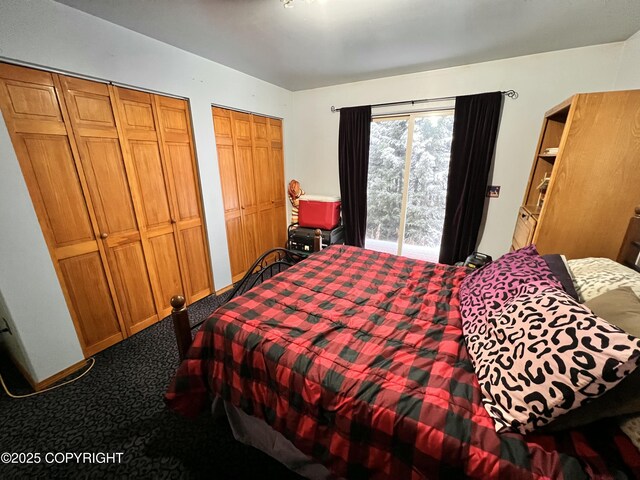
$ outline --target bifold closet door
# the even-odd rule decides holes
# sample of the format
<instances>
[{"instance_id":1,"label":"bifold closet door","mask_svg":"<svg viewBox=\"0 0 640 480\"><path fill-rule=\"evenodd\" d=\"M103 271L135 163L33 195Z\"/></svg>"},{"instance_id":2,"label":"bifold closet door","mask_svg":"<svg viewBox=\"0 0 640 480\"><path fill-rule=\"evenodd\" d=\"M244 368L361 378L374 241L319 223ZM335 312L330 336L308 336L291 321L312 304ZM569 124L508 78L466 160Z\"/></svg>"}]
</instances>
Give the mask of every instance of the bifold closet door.
<instances>
[{"instance_id":1,"label":"bifold closet door","mask_svg":"<svg viewBox=\"0 0 640 480\"><path fill-rule=\"evenodd\" d=\"M242 225L238 180L236 169L234 143L231 128L231 114L229 110L213 107L212 111L222 192L225 215L225 220L231 271L233 283L240 279L249 266L244 246L244 237Z\"/></svg>"},{"instance_id":2,"label":"bifold closet door","mask_svg":"<svg viewBox=\"0 0 640 480\"><path fill-rule=\"evenodd\" d=\"M253 171L255 180L256 200L258 215L256 242L259 254L268 250L276 245L276 233L275 202L272 179L275 175L272 161L268 119L264 117L251 115L253 158Z\"/></svg>"},{"instance_id":3,"label":"bifold closet door","mask_svg":"<svg viewBox=\"0 0 640 480\"><path fill-rule=\"evenodd\" d=\"M99 231L99 241L103 244L121 313L129 335L159 321L152 291L150 277L146 262L123 154L108 86L104 84L60 76L61 82L89 193Z\"/></svg>"},{"instance_id":4,"label":"bifold closet door","mask_svg":"<svg viewBox=\"0 0 640 480\"><path fill-rule=\"evenodd\" d=\"M236 170L244 243L244 249L247 269L255 261L262 252L259 234L259 214L256 182L257 174L255 166L254 151L252 143L252 115L231 110L231 126L234 142Z\"/></svg>"},{"instance_id":5,"label":"bifold closet door","mask_svg":"<svg viewBox=\"0 0 640 480\"><path fill-rule=\"evenodd\" d=\"M58 76L45 72L0 63L0 100L3 114L48 247L85 355L89 356L123 339L127 332L117 314L118 306L112 299L113 284L109 274L104 267L107 254L98 232L92 210L85 200L85 191L89 189L80 173L81 167L75 162L78 157L64 103L57 95L61 91Z\"/></svg>"},{"instance_id":6,"label":"bifold closet door","mask_svg":"<svg viewBox=\"0 0 640 480\"><path fill-rule=\"evenodd\" d=\"M284 247L287 242L287 230L281 226L287 225L286 198L284 171L283 137L282 126L282 120L278 119L268 118L268 139L270 147L270 163L271 175L269 176L271 185L270 192L274 207L274 238L276 246Z\"/></svg>"},{"instance_id":7,"label":"bifold closet door","mask_svg":"<svg viewBox=\"0 0 640 480\"><path fill-rule=\"evenodd\" d=\"M169 299L177 293L183 293L189 304L211 293L213 289L198 183L197 169L191 141L190 125L186 101L164 97L122 88L114 88L125 143L132 165L130 178L136 186L140 215L140 231L148 253L147 257L152 273L156 302L160 316L168 315L171 310Z\"/></svg>"},{"instance_id":8,"label":"bifold closet door","mask_svg":"<svg viewBox=\"0 0 640 480\"><path fill-rule=\"evenodd\" d=\"M199 179L194 150L188 104L186 100L155 95L154 99L157 113L160 136L162 140L171 195L174 224L184 281L186 298L189 304L210 294L213 290L213 282L207 245L207 238L203 216Z\"/></svg>"},{"instance_id":9,"label":"bifold closet door","mask_svg":"<svg viewBox=\"0 0 640 480\"><path fill-rule=\"evenodd\" d=\"M265 251L278 246L283 247L286 242L286 212L282 139L282 124L281 120L214 107L212 111L225 213L225 220L233 281L239 280L256 258Z\"/></svg>"},{"instance_id":10,"label":"bifold closet door","mask_svg":"<svg viewBox=\"0 0 640 480\"><path fill-rule=\"evenodd\" d=\"M170 313L169 299L176 294L184 294L189 304L211 293L213 287L187 101L114 87L106 84L0 63L0 105L6 123L85 356L90 356L147 327Z\"/></svg>"},{"instance_id":11,"label":"bifold closet door","mask_svg":"<svg viewBox=\"0 0 640 480\"><path fill-rule=\"evenodd\" d=\"M121 88L113 88L118 109L125 151L131 162L130 180L136 192L136 202L138 206L141 237L147 253L147 261L151 272L156 305L161 318L165 316L172 310L169 301L171 296L185 291L179 265L178 252L174 234L175 219L172 215L168 181L162 159L160 141L156 127L153 96L147 93Z\"/></svg>"}]
</instances>

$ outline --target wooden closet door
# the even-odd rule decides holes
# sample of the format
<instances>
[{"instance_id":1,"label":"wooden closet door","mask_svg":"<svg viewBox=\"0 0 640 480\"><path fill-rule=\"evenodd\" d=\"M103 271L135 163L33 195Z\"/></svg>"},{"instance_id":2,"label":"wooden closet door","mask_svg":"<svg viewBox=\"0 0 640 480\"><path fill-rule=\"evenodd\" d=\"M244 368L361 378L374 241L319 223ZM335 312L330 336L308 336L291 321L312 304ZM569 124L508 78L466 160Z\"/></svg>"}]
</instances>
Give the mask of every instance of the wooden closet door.
<instances>
[{"instance_id":1,"label":"wooden closet door","mask_svg":"<svg viewBox=\"0 0 640 480\"><path fill-rule=\"evenodd\" d=\"M271 248L285 246L287 238L286 209L284 185L284 170L282 150L282 121L276 119L213 107L212 109L225 213L225 218L233 282L239 280L256 258Z\"/></svg>"},{"instance_id":2,"label":"wooden closet door","mask_svg":"<svg viewBox=\"0 0 640 480\"><path fill-rule=\"evenodd\" d=\"M230 264L233 282L239 281L250 265L245 250L238 185L236 170L234 146L231 123L231 111L212 106L212 112L216 142L225 216L225 221Z\"/></svg>"},{"instance_id":3,"label":"wooden closet door","mask_svg":"<svg viewBox=\"0 0 640 480\"><path fill-rule=\"evenodd\" d=\"M252 114L252 143L253 147L254 183L256 190L256 199L258 215L258 225L257 242L260 254L276 246L275 230L274 226L275 216L275 200L272 186L274 173L271 163L271 147L269 139L269 127L267 118Z\"/></svg>"},{"instance_id":4,"label":"wooden closet door","mask_svg":"<svg viewBox=\"0 0 640 480\"><path fill-rule=\"evenodd\" d=\"M247 259L247 266L251 265L263 251L259 234L259 214L254 169L254 159L252 141L252 124L251 115L231 110L231 122L234 144L236 171L241 213L241 221L244 239L245 255Z\"/></svg>"},{"instance_id":5,"label":"wooden closet door","mask_svg":"<svg viewBox=\"0 0 640 480\"><path fill-rule=\"evenodd\" d=\"M169 301L172 296L178 294L186 294L180 269L178 248L175 240L174 227L176 220L172 213L168 179L161 156L161 147L156 125L153 95L146 93L112 86L112 91L118 111L118 116L126 151L131 164L130 177L134 202L137 206L140 232L150 274L157 310L161 319L172 311Z\"/></svg>"},{"instance_id":6,"label":"wooden closet door","mask_svg":"<svg viewBox=\"0 0 640 480\"><path fill-rule=\"evenodd\" d=\"M157 313L130 189L112 104L107 85L74 78L60 76L68 111L79 151L83 170L87 183L100 234L100 239L106 250L108 262L124 322L130 335L158 321Z\"/></svg>"},{"instance_id":7,"label":"wooden closet door","mask_svg":"<svg viewBox=\"0 0 640 480\"><path fill-rule=\"evenodd\" d=\"M58 97L60 86L57 76L49 73L0 63L0 104L31 198L57 273L85 356L89 356L123 339L125 330L117 315L118 306L112 301L112 285L107 271L103 268L104 248L97 238L95 219L85 197L87 186L78 168L79 164L76 146L70 132L70 126L64 103Z\"/></svg>"},{"instance_id":8,"label":"wooden closet door","mask_svg":"<svg viewBox=\"0 0 640 480\"><path fill-rule=\"evenodd\" d=\"M153 95L157 114L160 140L163 146L172 204L174 230L178 240L178 247L183 278L186 289L186 298L190 303L198 300L212 293L213 286L207 242L207 238L203 216L198 173L192 139L190 116L187 101L185 100Z\"/></svg>"},{"instance_id":9,"label":"wooden closet door","mask_svg":"<svg viewBox=\"0 0 640 480\"><path fill-rule=\"evenodd\" d=\"M284 175L284 164L283 143L282 120L278 119L268 118L268 125L270 152L270 166L271 170L270 181L270 190L274 208L274 219L273 223L274 233L274 239L277 246L285 246L287 242L287 221L285 180Z\"/></svg>"}]
</instances>

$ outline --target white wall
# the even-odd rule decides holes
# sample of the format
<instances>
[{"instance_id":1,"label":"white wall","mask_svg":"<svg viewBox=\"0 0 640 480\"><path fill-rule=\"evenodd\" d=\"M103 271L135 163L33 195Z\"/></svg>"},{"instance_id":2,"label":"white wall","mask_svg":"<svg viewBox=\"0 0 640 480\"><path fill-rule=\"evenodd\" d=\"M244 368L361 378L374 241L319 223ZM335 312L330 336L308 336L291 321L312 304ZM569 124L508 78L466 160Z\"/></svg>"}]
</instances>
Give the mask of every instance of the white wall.
<instances>
[{"instance_id":1,"label":"white wall","mask_svg":"<svg viewBox=\"0 0 640 480\"><path fill-rule=\"evenodd\" d=\"M221 192L210 109L212 103L284 118L285 178L290 178L290 140L293 136L290 118L292 96L291 92L50 0L1 0L0 5L0 57L91 76L186 97L190 100L208 231L215 285L219 289L231 283ZM82 356L74 329L58 283L22 176L4 123L0 121L0 223L3 229L0 238L0 291L4 297L5 313L11 317L13 337L3 336L18 358L26 358L24 366L38 382L81 360Z\"/></svg>"},{"instance_id":2,"label":"white wall","mask_svg":"<svg viewBox=\"0 0 640 480\"><path fill-rule=\"evenodd\" d=\"M407 75L390 77L311 90L294 92L294 120L296 128L292 154L294 174L306 192L320 194L339 194L337 151L339 114L330 112L330 106L349 106L415 99L462 95L491 91L513 89L520 93L517 100L505 99L496 149L493 176L489 183L502 186L499 199L490 199L485 226L478 249L494 256L500 255L509 249L518 207L521 203L531 166L544 112L575 93L613 89L619 59L624 47L624 43L617 43L528 56Z\"/></svg>"},{"instance_id":3,"label":"white wall","mask_svg":"<svg viewBox=\"0 0 640 480\"><path fill-rule=\"evenodd\" d=\"M635 89L640 88L640 31L627 40L624 44L623 50L621 55L619 68L616 79L615 85L615 89Z\"/></svg>"}]
</instances>

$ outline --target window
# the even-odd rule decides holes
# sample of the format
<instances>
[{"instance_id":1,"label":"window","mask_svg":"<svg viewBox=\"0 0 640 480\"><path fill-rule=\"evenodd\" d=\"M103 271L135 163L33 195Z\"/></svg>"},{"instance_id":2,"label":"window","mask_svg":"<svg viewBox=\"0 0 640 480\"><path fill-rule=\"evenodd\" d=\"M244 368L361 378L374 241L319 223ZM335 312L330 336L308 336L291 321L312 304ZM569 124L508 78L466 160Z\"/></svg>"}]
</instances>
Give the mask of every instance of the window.
<instances>
[{"instance_id":1,"label":"window","mask_svg":"<svg viewBox=\"0 0 640 480\"><path fill-rule=\"evenodd\" d=\"M389 117L374 118L371 127L370 157L369 162L366 248L432 261L438 261L444 218L453 123L453 110L440 111Z\"/></svg>"}]
</instances>

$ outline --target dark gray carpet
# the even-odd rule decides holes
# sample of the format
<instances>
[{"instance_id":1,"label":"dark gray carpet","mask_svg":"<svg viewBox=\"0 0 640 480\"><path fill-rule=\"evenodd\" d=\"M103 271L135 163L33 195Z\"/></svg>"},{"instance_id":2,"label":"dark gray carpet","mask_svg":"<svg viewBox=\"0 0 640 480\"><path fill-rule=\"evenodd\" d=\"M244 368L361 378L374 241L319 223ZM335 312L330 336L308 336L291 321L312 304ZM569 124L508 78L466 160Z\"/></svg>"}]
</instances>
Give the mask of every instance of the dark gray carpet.
<instances>
[{"instance_id":1,"label":"dark gray carpet","mask_svg":"<svg viewBox=\"0 0 640 480\"><path fill-rule=\"evenodd\" d=\"M43 457L46 452L123 452L122 464L37 464L25 465L0 463L0 479L24 478L127 478L296 479L300 478L263 453L235 441L224 418L213 421L209 413L194 421L186 420L166 410L162 397L179 363L171 319L165 320L96 355L96 364L88 375L74 383L34 397L19 400L11 399L0 389L0 452L40 452ZM205 318L222 302L213 295L189 307L192 323ZM4 358L0 358L0 370L14 393L26 393L28 389L20 377Z\"/></svg>"}]
</instances>

